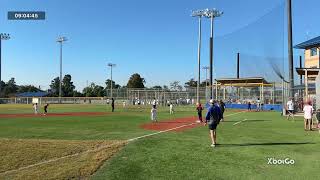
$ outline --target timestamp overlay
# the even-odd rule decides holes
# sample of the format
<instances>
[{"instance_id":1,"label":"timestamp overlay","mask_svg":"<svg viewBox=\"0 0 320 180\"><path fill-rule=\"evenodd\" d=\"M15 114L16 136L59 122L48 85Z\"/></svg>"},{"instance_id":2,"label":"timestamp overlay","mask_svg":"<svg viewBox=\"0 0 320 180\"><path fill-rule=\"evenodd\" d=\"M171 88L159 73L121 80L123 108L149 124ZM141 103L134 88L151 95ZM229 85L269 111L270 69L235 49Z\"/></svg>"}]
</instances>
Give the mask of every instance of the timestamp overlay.
<instances>
[{"instance_id":1,"label":"timestamp overlay","mask_svg":"<svg viewBox=\"0 0 320 180\"><path fill-rule=\"evenodd\" d=\"M8 14L8 20L45 20L46 16L45 12L43 11L9 11Z\"/></svg>"}]
</instances>

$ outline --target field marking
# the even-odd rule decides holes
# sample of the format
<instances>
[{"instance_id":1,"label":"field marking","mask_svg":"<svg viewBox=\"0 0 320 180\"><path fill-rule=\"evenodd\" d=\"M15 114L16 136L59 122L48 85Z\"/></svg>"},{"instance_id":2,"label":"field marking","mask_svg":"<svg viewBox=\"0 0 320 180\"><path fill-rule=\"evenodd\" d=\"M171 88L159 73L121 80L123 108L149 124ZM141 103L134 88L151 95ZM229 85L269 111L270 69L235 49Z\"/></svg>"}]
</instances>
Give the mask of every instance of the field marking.
<instances>
[{"instance_id":1,"label":"field marking","mask_svg":"<svg viewBox=\"0 0 320 180\"><path fill-rule=\"evenodd\" d=\"M233 124L233 126L239 124L248 120L249 119L244 119L242 120L237 122Z\"/></svg>"},{"instance_id":2,"label":"field marking","mask_svg":"<svg viewBox=\"0 0 320 180\"><path fill-rule=\"evenodd\" d=\"M60 157L51 159L37 163L29 165L15 169L3 172L0 173L0 175L3 175L23 170L37 166L49 163L54 162L59 160L68 158L73 157L84 154L92 152L100 151L100 150L108 148L118 144L122 144L124 142L119 142L111 144L104 146L102 146L96 149L93 149L82 152L77 153ZM163 133L175 130L175 129L179 129L183 127L190 126L199 123L194 122L194 123L187 124L161 131L133 138L127 140L127 142L131 142L139 139L152 136ZM242 113L246 112L247 111L243 111L239 112L226 115L225 117L227 117Z\"/></svg>"},{"instance_id":3,"label":"field marking","mask_svg":"<svg viewBox=\"0 0 320 180\"><path fill-rule=\"evenodd\" d=\"M159 131L154 133L148 134L141 136L126 140L130 142L136 140L143 138L152 136L163 133L171 131L182 128L188 126L194 125L195 124L199 124L196 122L192 123L183 125L173 128L172 128L165 130ZM225 117L227 117L242 113L246 112L247 111L243 111L239 112L226 115Z\"/></svg>"},{"instance_id":4,"label":"field marking","mask_svg":"<svg viewBox=\"0 0 320 180\"><path fill-rule=\"evenodd\" d=\"M154 133L148 134L141 136L129 139L126 141L130 141L129 142L137 140L143 138L152 136L163 133L171 131L182 128L183 127L190 126L195 124L199 124L196 122L192 123L183 125L173 128L172 128L165 130L159 131Z\"/></svg>"}]
</instances>

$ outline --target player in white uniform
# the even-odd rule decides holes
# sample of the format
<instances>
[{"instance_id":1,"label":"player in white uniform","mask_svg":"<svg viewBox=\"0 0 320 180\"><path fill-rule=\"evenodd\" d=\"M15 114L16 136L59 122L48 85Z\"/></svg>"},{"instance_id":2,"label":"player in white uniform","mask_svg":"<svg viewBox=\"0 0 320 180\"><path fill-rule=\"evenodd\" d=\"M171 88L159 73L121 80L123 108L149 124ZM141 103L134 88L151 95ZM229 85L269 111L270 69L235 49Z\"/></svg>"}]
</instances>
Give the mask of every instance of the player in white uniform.
<instances>
[{"instance_id":1,"label":"player in white uniform","mask_svg":"<svg viewBox=\"0 0 320 180\"><path fill-rule=\"evenodd\" d=\"M123 101L122 105L123 103L123 109L126 109L126 101Z\"/></svg>"},{"instance_id":2,"label":"player in white uniform","mask_svg":"<svg viewBox=\"0 0 320 180\"><path fill-rule=\"evenodd\" d=\"M157 122L157 110L155 106L152 106L151 113L151 119L153 122Z\"/></svg>"},{"instance_id":3,"label":"player in white uniform","mask_svg":"<svg viewBox=\"0 0 320 180\"><path fill-rule=\"evenodd\" d=\"M34 114L38 114L38 104L36 102L34 105L33 103L34 113Z\"/></svg>"},{"instance_id":4,"label":"player in white uniform","mask_svg":"<svg viewBox=\"0 0 320 180\"><path fill-rule=\"evenodd\" d=\"M171 102L170 107L170 114L173 114L174 113L173 104Z\"/></svg>"},{"instance_id":5,"label":"player in white uniform","mask_svg":"<svg viewBox=\"0 0 320 180\"><path fill-rule=\"evenodd\" d=\"M259 97L256 102L257 104L257 111L260 111L261 109L261 102Z\"/></svg>"},{"instance_id":6,"label":"player in white uniform","mask_svg":"<svg viewBox=\"0 0 320 180\"><path fill-rule=\"evenodd\" d=\"M157 103L155 98L152 102L153 107L156 108Z\"/></svg>"},{"instance_id":7,"label":"player in white uniform","mask_svg":"<svg viewBox=\"0 0 320 180\"><path fill-rule=\"evenodd\" d=\"M294 121L294 104L292 99L291 97L287 103L287 106L286 107L288 115L287 116L287 120L289 120L290 115Z\"/></svg>"}]
</instances>

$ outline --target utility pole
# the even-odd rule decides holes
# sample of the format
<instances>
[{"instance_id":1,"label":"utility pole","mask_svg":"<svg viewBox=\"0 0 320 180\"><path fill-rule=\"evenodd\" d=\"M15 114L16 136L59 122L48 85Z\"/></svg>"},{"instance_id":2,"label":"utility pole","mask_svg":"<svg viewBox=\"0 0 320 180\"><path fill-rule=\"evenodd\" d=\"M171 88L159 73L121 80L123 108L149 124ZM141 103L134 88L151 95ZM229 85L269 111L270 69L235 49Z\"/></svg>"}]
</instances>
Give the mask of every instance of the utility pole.
<instances>
[{"instance_id":1,"label":"utility pole","mask_svg":"<svg viewBox=\"0 0 320 180\"><path fill-rule=\"evenodd\" d=\"M200 71L201 62L200 64L201 57L201 24L202 18L204 15L203 11L201 10L197 10L192 12L192 17L198 17L198 32L199 30L198 35L198 68L197 66L198 73L197 90L197 98L196 102L199 103L200 103L200 74L201 76Z\"/></svg>"},{"instance_id":2,"label":"utility pole","mask_svg":"<svg viewBox=\"0 0 320 180\"><path fill-rule=\"evenodd\" d=\"M62 89L62 48L63 42L67 41L67 38L65 37L60 36L59 38L58 36L57 42L60 43L60 76L59 91L59 103L61 103Z\"/></svg>"},{"instance_id":3,"label":"utility pole","mask_svg":"<svg viewBox=\"0 0 320 180\"><path fill-rule=\"evenodd\" d=\"M110 95L110 99L113 98L113 86L112 88L113 84L112 75L112 70L114 66L115 68L116 64L108 63L109 68L110 66L111 74L110 72L111 78L111 82Z\"/></svg>"},{"instance_id":4,"label":"utility pole","mask_svg":"<svg viewBox=\"0 0 320 180\"><path fill-rule=\"evenodd\" d=\"M214 23L214 18L219 17L224 13L215 9L206 9L205 12L205 17L210 18L211 22L210 40L210 73L210 87L211 85L210 93L212 100L214 96L213 85L213 63L213 41Z\"/></svg>"},{"instance_id":5,"label":"utility pole","mask_svg":"<svg viewBox=\"0 0 320 180\"><path fill-rule=\"evenodd\" d=\"M2 62L1 57L2 55L1 50L2 52L1 48L2 44L2 40L9 40L10 38L10 34L4 33L0 33L0 98L2 94L2 89L1 84L2 78L1 74L2 74L1 70L2 68L1 66Z\"/></svg>"},{"instance_id":6,"label":"utility pole","mask_svg":"<svg viewBox=\"0 0 320 180\"><path fill-rule=\"evenodd\" d=\"M289 97L292 98L293 98L294 94L294 79L293 62L293 57L292 32L292 5L291 0L287 0L287 8L288 26L288 56L289 74Z\"/></svg>"}]
</instances>

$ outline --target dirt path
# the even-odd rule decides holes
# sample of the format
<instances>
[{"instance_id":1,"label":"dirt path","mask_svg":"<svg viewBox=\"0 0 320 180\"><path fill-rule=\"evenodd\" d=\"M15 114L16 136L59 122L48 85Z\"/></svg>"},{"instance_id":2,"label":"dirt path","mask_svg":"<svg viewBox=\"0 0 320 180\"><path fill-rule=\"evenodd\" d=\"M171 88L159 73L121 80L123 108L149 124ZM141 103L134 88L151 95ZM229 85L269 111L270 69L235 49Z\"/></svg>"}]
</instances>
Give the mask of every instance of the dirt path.
<instances>
[{"instance_id":1,"label":"dirt path","mask_svg":"<svg viewBox=\"0 0 320 180\"><path fill-rule=\"evenodd\" d=\"M162 131L180 126L187 125L193 123L194 123L197 121L197 117L186 117L184 118L179 118L172 120L167 120L159 122L154 123L150 122L151 123L142 124L140 127L147 130L151 130ZM201 125L202 124L199 123L188 126L187 126L173 130L178 132L181 131L185 131L183 130L194 128Z\"/></svg>"},{"instance_id":2,"label":"dirt path","mask_svg":"<svg viewBox=\"0 0 320 180\"><path fill-rule=\"evenodd\" d=\"M0 118L16 118L33 117L46 116L51 117L55 117L72 116L99 116L109 114L105 112L71 112L69 113L49 113L46 115L41 114L39 113L38 115L32 114L28 113L30 114L0 114Z\"/></svg>"}]
</instances>

